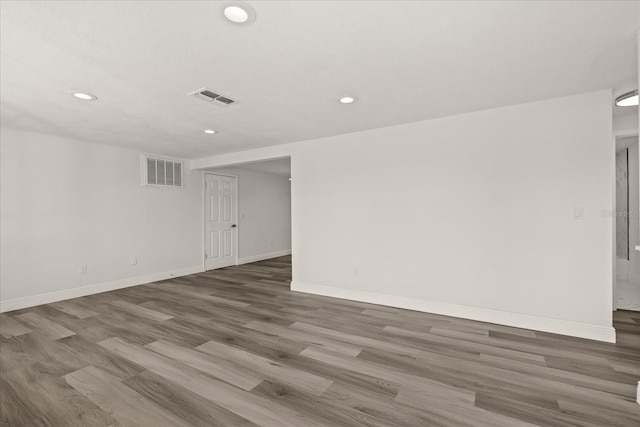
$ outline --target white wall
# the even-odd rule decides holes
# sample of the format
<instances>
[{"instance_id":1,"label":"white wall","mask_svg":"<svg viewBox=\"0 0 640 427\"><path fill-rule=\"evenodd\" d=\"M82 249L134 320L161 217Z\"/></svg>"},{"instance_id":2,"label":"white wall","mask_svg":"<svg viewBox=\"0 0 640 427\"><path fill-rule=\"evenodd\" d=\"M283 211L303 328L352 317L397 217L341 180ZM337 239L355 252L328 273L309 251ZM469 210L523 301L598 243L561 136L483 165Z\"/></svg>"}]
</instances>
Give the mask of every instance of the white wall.
<instances>
[{"instance_id":1,"label":"white wall","mask_svg":"<svg viewBox=\"0 0 640 427\"><path fill-rule=\"evenodd\" d=\"M613 219L602 212L611 209L613 201L614 155L610 90L349 134L192 161L192 167L206 167L292 155L292 188L294 275L292 289L609 341L616 339L612 325ZM583 208L584 220L573 220L574 208Z\"/></svg>"},{"instance_id":2,"label":"white wall","mask_svg":"<svg viewBox=\"0 0 640 427\"><path fill-rule=\"evenodd\" d=\"M239 211L238 244L240 264L266 259L291 253L291 183L288 176L230 167L215 169L210 172L215 173L234 175L238 177L239 195L238 199Z\"/></svg>"},{"instance_id":3,"label":"white wall","mask_svg":"<svg viewBox=\"0 0 640 427\"><path fill-rule=\"evenodd\" d=\"M638 115L634 112L627 113L629 114L615 115L613 118L613 130L619 132L633 130L637 131L638 127Z\"/></svg>"},{"instance_id":4,"label":"white wall","mask_svg":"<svg viewBox=\"0 0 640 427\"><path fill-rule=\"evenodd\" d=\"M140 187L140 156L137 152L61 138L3 128L0 135L1 146L1 255L0 298L3 311L165 278L173 276L202 270L202 212L201 173L187 170L184 189ZM82 264L87 264L87 274L78 274ZM137 265L130 265L130 257L137 257Z\"/></svg>"}]
</instances>

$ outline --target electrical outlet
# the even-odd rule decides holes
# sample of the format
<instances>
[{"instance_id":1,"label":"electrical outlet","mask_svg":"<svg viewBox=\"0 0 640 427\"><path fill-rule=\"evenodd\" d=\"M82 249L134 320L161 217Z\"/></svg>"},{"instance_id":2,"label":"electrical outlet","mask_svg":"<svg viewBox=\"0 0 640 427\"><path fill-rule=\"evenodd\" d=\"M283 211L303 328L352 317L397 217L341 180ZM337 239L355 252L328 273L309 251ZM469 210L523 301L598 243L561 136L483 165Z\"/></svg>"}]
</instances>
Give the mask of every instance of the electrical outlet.
<instances>
[{"instance_id":1,"label":"electrical outlet","mask_svg":"<svg viewBox=\"0 0 640 427\"><path fill-rule=\"evenodd\" d=\"M80 266L79 273L82 274L87 274L87 266L88 265L84 264Z\"/></svg>"},{"instance_id":2,"label":"electrical outlet","mask_svg":"<svg viewBox=\"0 0 640 427\"><path fill-rule=\"evenodd\" d=\"M573 219L576 220L583 220L584 216L583 209L582 207L575 207L573 211Z\"/></svg>"},{"instance_id":3,"label":"electrical outlet","mask_svg":"<svg viewBox=\"0 0 640 427\"><path fill-rule=\"evenodd\" d=\"M135 257L131 257L130 260L130 264L132 265L136 265L137 263L137 258Z\"/></svg>"},{"instance_id":4,"label":"electrical outlet","mask_svg":"<svg viewBox=\"0 0 640 427\"><path fill-rule=\"evenodd\" d=\"M359 276L359 267L354 267L353 270L353 275L355 276Z\"/></svg>"}]
</instances>

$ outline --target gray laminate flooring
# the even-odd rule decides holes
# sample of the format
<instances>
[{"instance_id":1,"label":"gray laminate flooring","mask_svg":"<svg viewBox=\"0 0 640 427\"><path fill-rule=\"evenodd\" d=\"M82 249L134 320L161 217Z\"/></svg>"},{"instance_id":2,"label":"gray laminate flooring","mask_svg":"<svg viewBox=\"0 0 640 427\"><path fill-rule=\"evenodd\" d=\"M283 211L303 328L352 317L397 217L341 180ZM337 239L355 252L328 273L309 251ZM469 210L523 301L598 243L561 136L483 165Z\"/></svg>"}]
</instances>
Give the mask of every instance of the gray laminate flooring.
<instances>
[{"instance_id":1,"label":"gray laminate flooring","mask_svg":"<svg viewBox=\"0 0 640 427\"><path fill-rule=\"evenodd\" d=\"M291 257L283 257L1 314L0 324L0 426L296 426L550 426L640 426L640 406L635 401L636 384L640 376L640 313L627 311L614 313L619 342L615 345L454 318L290 292Z\"/></svg>"}]
</instances>

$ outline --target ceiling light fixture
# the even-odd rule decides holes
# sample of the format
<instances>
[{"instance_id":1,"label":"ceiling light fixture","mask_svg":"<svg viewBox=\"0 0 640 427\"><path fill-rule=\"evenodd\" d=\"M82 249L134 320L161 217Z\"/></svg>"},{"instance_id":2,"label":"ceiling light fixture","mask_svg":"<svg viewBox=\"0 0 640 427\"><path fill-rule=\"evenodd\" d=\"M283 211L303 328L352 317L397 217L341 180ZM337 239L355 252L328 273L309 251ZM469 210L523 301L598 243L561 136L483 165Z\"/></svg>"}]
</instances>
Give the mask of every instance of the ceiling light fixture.
<instances>
[{"instance_id":1,"label":"ceiling light fixture","mask_svg":"<svg viewBox=\"0 0 640 427\"><path fill-rule=\"evenodd\" d=\"M352 96L347 96L340 98L339 102L343 104L350 104L356 101L356 98Z\"/></svg>"},{"instance_id":2,"label":"ceiling light fixture","mask_svg":"<svg viewBox=\"0 0 640 427\"><path fill-rule=\"evenodd\" d=\"M240 23L246 22L248 18L248 13L243 9L237 6L229 6L224 9L224 13L225 17L233 22Z\"/></svg>"},{"instance_id":3,"label":"ceiling light fixture","mask_svg":"<svg viewBox=\"0 0 640 427\"><path fill-rule=\"evenodd\" d=\"M207 129L203 131L204 133L209 134L214 134L218 132L216 131L211 129Z\"/></svg>"},{"instance_id":4,"label":"ceiling light fixture","mask_svg":"<svg viewBox=\"0 0 640 427\"><path fill-rule=\"evenodd\" d=\"M97 97L94 95L86 93L80 92L74 92L76 91L70 93L77 98L83 100L97 100Z\"/></svg>"},{"instance_id":5,"label":"ceiling light fixture","mask_svg":"<svg viewBox=\"0 0 640 427\"><path fill-rule=\"evenodd\" d=\"M639 105L639 99L638 90L634 90L623 94L621 96L617 97L615 101L615 105L620 107L637 106Z\"/></svg>"},{"instance_id":6,"label":"ceiling light fixture","mask_svg":"<svg viewBox=\"0 0 640 427\"><path fill-rule=\"evenodd\" d=\"M232 23L245 25L254 22L256 15L252 8L248 5L240 1L224 1L219 4L219 7L224 17Z\"/></svg>"}]
</instances>

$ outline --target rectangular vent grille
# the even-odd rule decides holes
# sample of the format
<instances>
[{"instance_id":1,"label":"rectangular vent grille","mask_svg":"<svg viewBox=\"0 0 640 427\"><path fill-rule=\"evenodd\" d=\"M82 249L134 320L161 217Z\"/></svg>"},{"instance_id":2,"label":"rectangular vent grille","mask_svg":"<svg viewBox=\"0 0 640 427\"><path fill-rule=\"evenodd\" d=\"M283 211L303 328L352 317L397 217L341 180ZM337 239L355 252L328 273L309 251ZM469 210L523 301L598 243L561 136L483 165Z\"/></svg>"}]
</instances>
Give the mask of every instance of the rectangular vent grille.
<instances>
[{"instance_id":1,"label":"rectangular vent grille","mask_svg":"<svg viewBox=\"0 0 640 427\"><path fill-rule=\"evenodd\" d=\"M149 157L142 155L142 186L149 186L178 187L183 187L183 163L180 161L156 158Z\"/></svg>"},{"instance_id":2,"label":"rectangular vent grille","mask_svg":"<svg viewBox=\"0 0 640 427\"><path fill-rule=\"evenodd\" d=\"M204 101L220 106L227 106L237 102L232 99L221 95L205 87L193 92L188 94L189 96L193 96Z\"/></svg>"},{"instance_id":3,"label":"rectangular vent grille","mask_svg":"<svg viewBox=\"0 0 640 427\"><path fill-rule=\"evenodd\" d=\"M203 95L208 97L212 99L212 100L219 97L220 95L217 94L208 90L204 90L201 92L199 92Z\"/></svg>"},{"instance_id":4,"label":"rectangular vent grille","mask_svg":"<svg viewBox=\"0 0 640 427\"><path fill-rule=\"evenodd\" d=\"M219 96L216 100L225 104L230 104L234 102L234 101L225 97Z\"/></svg>"}]
</instances>

